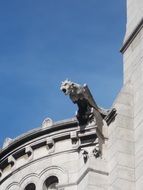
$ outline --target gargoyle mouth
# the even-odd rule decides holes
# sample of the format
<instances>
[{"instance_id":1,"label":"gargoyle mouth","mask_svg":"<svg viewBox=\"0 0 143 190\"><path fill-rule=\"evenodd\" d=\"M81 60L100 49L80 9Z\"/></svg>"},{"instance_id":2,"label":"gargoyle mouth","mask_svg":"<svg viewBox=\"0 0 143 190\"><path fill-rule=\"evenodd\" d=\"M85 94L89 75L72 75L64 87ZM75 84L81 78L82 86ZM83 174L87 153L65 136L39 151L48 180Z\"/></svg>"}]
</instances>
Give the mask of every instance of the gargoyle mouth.
<instances>
[{"instance_id":1,"label":"gargoyle mouth","mask_svg":"<svg viewBox=\"0 0 143 190\"><path fill-rule=\"evenodd\" d=\"M66 89L63 88L62 90L66 95Z\"/></svg>"},{"instance_id":2,"label":"gargoyle mouth","mask_svg":"<svg viewBox=\"0 0 143 190\"><path fill-rule=\"evenodd\" d=\"M65 88L60 89L62 90L65 95L68 95L68 90Z\"/></svg>"}]
</instances>

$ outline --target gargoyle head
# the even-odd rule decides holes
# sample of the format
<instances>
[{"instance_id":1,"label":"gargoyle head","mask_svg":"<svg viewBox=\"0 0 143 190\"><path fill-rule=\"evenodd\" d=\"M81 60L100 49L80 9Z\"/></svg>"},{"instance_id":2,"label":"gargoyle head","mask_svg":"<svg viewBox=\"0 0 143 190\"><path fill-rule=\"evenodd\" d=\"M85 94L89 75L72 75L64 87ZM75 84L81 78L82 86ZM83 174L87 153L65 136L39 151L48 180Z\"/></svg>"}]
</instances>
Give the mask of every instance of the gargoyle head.
<instances>
[{"instance_id":1,"label":"gargoyle head","mask_svg":"<svg viewBox=\"0 0 143 190\"><path fill-rule=\"evenodd\" d=\"M71 99L74 103L82 96L82 90L83 90L82 86L81 86L78 84L70 81L68 80L64 80L66 81L62 82L60 89L64 92L65 95L69 95Z\"/></svg>"},{"instance_id":2,"label":"gargoyle head","mask_svg":"<svg viewBox=\"0 0 143 190\"><path fill-rule=\"evenodd\" d=\"M68 95L72 92L73 86L74 83L66 79L66 80L61 83L61 87L59 88L65 93L63 94Z\"/></svg>"}]
</instances>

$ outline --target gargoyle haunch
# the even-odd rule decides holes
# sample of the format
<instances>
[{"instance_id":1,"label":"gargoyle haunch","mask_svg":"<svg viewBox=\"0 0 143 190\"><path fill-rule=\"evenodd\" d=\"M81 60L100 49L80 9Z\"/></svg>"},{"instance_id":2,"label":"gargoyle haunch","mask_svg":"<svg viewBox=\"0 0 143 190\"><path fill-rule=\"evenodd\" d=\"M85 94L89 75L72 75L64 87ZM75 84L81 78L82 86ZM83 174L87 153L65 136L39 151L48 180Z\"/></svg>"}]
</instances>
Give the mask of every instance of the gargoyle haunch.
<instances>
[{"instance_id":1,"label":"gargoyle haunch","mask_svg":"<svg viewBox=\"0 0 143 190\"><path fill-rule=\"evenodd\" d=\"M116 115L116 111L114 108L110 110L106 110L99 108L94 100L90 91L87 85L85 84L82 86L76 83L72 82L68 80L64 80L66 81L62 82L60 90L61 89L64 93L65 95L69 95L70 98L74 104L77 104L78 108L78 110L76 116L79 123L81 125L87 124L93 121L100 123L103 122L103 118L107 123L108 126L114 119Z\"/></svg>"}]
</instances>

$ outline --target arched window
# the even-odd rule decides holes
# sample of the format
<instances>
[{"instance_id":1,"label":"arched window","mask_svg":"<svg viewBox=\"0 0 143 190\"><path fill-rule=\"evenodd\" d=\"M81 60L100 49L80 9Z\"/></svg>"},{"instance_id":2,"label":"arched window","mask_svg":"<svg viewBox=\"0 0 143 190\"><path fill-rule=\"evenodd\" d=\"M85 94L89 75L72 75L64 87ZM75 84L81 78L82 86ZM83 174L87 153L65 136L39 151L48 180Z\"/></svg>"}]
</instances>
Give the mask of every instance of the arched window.
<instances>
[{"instance_id":1,"label":"arched window","mask_svg":"<svg viewBox=\"0 0 143 190\"><path fill-rule=\"evenodd\" d=\"M36 190L36 187L34 183L31 183L27 185L24 190Z\"/></svg>"},{"instance_id":2,"label":"arched window","mask_svg":"<svg viewBox=\"0 0 143 190\"><path fill-rule=\"evenodd\" d=\"M59 181L57 177L55 176L51 176L47 178L44 183L43 190L56 190L57 188L56 187Z\"/></svg>"}]
</instances>

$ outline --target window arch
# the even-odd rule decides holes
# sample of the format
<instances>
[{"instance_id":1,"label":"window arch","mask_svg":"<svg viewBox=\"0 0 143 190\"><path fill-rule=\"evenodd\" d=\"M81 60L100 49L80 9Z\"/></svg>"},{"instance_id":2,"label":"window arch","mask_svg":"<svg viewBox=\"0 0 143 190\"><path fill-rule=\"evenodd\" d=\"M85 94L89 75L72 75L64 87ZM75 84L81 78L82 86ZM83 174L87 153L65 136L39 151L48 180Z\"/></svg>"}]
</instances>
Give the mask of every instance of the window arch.
<instances>
[{"instance_id":1,"label":"window arch","mask_svg":"<svg viewBox=\"0 0 143 190\"><path fill-rule=\"evenodd\" d=\"M36 187L34 183L31 183L27 185L24 190L36 190Z\"/></svg>"},{"instance_id":2,"label":"window arch","mask_svg":"<svg viewBox=\"0 0 143 190\"><path fill-rule=\"evenodd\" d=\"M57 188L56 187L59 182L58 178L55 176L52 176L48 177L45 181L43 186L43 190L56 190Z\"/></svg>"}]
</instances>

